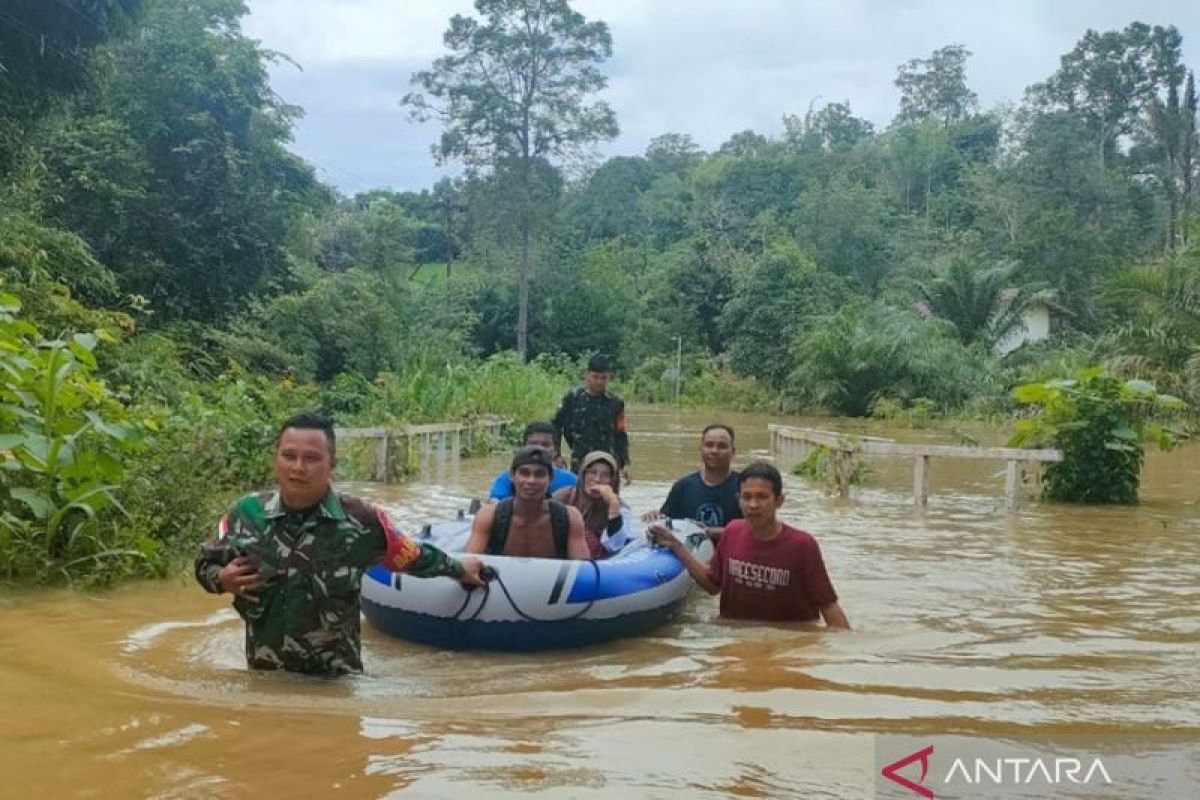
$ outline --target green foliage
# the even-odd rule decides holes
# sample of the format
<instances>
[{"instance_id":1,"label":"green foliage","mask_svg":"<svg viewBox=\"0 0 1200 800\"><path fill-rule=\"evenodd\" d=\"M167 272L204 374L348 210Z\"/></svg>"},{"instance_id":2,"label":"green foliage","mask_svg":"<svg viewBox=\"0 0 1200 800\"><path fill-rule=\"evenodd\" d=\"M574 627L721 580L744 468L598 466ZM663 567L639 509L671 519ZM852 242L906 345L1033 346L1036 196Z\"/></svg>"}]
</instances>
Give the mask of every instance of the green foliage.
<instances>
[{"instance_id":1,"label":"green foliage","mask_svg":"<svg viewBox=\"0 0 1200 800\"><path fill-rule=\"evenodd\" d=\"M5 3L0 21L0 176L12 169L38 120L50 110L56 100L82 89L96 78L86 58L87 53L123 28L140 4L139 0L11 0Z\"/></svg>"},{"instance_id":2,"label":"green foliage","mask_svg":"<svg viewBox=\"0 0 1200 800\"><path fill-rule=\"evenodd\" d=\"M49 227L22 213L0 213L0 273L19 294L26 312L41 318L56 317L66 311L55 299L64 296L62 289L66 288L82 299L95 303L115 300L116 284L114 275L96 259L90 247L79 236L61 229Z\"/></svg>"},{"instance_id":3,"label":"green foliage","mask_svg":"<svg viewBox=\"0 0 1200 800\"><path fill-rule=\"evenodd\" d=\"M1023 325L1023 313L1033 302L1048 302L1054 294L1027 286L1013 286L1018 266L1011 262L988 266L959 255L951 260L945 272L918 286L918 292L930 313L951 323L963 345L979 344L990 351Z\"/></svg>"},{"instance_id":4,"label":"green foliage","mask_svg":"<svg viewBox=\"0 0 1200 800\"><path fill-rule=\"evenodd\" d=\"M331 213L322 236L320 261L325 270L342 271L355 266L380 273L411 269L424 228L397 200L387 196L360 196L356 201L343 203Z\"/></svg>"},{"instance_id":5,"label":"green foliage","mask_svg":"<svg viewBox=\"0 0 1200 800\"><path fill-rule=\"evenodd\" d=\"M1200 401L1200 247L1193 246L1191 250L1160 264L1123 271L1108 282L1101 300L1125 318L1109 332L1105 343L1110 353L1108 363L1121 374L1147 377L1167 391L1180 396L1194 408Z\"/></svg>"},{"instance_id":6,"label":"green foliage","mask_svg":"<svg viewBox=\"0 0 1200 800\"><path fill-rule=\"evenodd\" d=\"M820 269L794 245L783 243L773 247L735 273L733 295L722 311L720 322L726 338L730 367L740 375L755 376L775 387L783 387L792 368L789 353L790 341L815 317L823 317L843 303L852 294L847 283Z\"/></svg>"},{"instance_id":7,"label":"green foliage","mask_svg":"<svg viewBox=\"0 0 1200 800\"><path fill-rule=\"evenodd\" d=\"M639 299L634 284L622 268L620 253L610 246L598 245L582 253L577 262L574 258L563 263L555 264L541 280L531 300L533 315L530 336L531 349L535 353L561 352L577 356L599 351L618 356L627 332L635 325Z\"/></svg>"},{"instance_id":8,"label":"green foliage","mask_svg":"<svg viewBox=\"0 0 1200 800\"><path fill-rule=\"evenodd\" d=\"M794 341L792 352L794 368L789 379L790 390L805 404L852 416L865 416L876 398L882 396L904 399L927 398L943 407L959 405L970 396L993 392L995 375L987 356L965 348L937 321L923 321L914 315L873 302L848 305L833 314L813 321Z\"/></svg>"},{"instance_id":9,"label":"green foliage","mask_svg":"<svg viewBox=\"0 0 1200 800\"><path fill-rule=\"evenodd\" d=\"M1028 384L1017 387L1012 394L1018 403L1034 407L1034 416L1018 421L1011 446L1055 446L1063 451L1064 461L1051 464L1045 473L1044 494L1050 499L1068 502L1133 504L1137 502L1140 472L1144 457L1143 441L1154 440L1163 448L1173 446L1175 435L1156 420L1162 415L1179 411L1184 405L1179 399L1158 393L1152 383L1139 380L1124 381L1098 366L1080 371L1074 379Z\"/></svg>"},{"instance_id":10,"label":"green foliage","mask_svg":"<svg viewBox=\"0 0 1200 800\"><path fill-rule=\"evenodd\" d=\"M248 10L239 0L156 0L148 3L136 34L112 44L105 58L112 65L100 99L85 101L40 148L49 175L38 191L50 220L79 234L120 278L124 289L149 298L158 316L211 319L244 305L254 294L289 284L293 267L284 248L304 211L319 205L321 198L310 167L284 149L297 110L282 103L269 88L267 63L273 56L240 31L240 18Z\"/></svg>"},{"instance_id":11,"label":"green foliage","mask_svg":"<svg viewBox=\"0 0 1200 800\"><path fill-rule=\"evenodd\" d=\"M358 414L358 418L379 423L412 423L471 418L492 415L523 421L547 419L553 415L566 387L577 380L582 370L568 362L550 357L540 357L528 363L523 363L511 352L494 355L481 363L430 363L409 368L402 372L381 374L373 383Z\"/></svg>"},{"instance_id":12,"label":"green foliage","mask_svg":"<svg viewBox=\"0 0 1200 800\"><path fill-rule=\"evenodd\" d=\"M899 68L895 83L901 92L900 120L918 122L929 119L939 121L945 126L963 119L973 112L977 106L977 95L966 86L965 61L971 54L963 45L949 45L934 51L928 59L913 59Z\"/></svg>"},{"instance_id":13,"label":"green foliage","mask_svg":"<svg viewBox=\"0 0 1200 800\"><path fill-rule=\"evenodd\" d=\"M934 402L926 398L920 397L914 398L910 401L899 400L883 396L876 396L870 405L870 416L876 419L885 420L892 424L917 429L927 428L938 412Z\"/></svg>"},{"instance_id":14,"label":"green foliage","mask_svg":"<svg viewBox=\"0 0 1200 800\"><path fill-rule=\"evenodd\" d=\"M713 360L695 352L684 353L679 400L681 406L696 408L732 408L747 411L767 411L782 410L783 401L778 392L773 391L751 378L740 377L721 370ZM614 390L628 398L650 403L670 404L676 402L675 358L661 355L644 358L635 370L614 382Z\"/></svg>"},{"instance_id":15,"label":"green foliage","mask_svg":"<svg viewBox=\"0 0 1200 800\"><path fill-rule=\"evenodd\" d=\"M1141 22L1133 22L1121 31L1087 31L1076 46L1062 57L1060 69L1045 82L1031 88L1030 94L1042 108L1064 108L1084 122L1092 134L1090 138L1102 163L1110 164L1116 159L1119 139L1133 132L1146 102L1180 70L1182 36L1174 26L1150 26Z\"/></svg>"},{"instance_id":16,"label":"green foliage","mask_svg":"<svg viewBox=\"0 0 1200 800\"><path fill-rule=\"evenodd\" d=\"M435 153L440 160L459 159L469 166L491 168L513 189L508 200L515 210L520 253L517 336L517 349L523 359L528 349L529 287L533 272L532 249L537 220L536 207L548 181L538 175L552 159L577 156L595 141L614 138L618 132L614 113L604 101L587 102L588 98L608 84L596 65L612 55L611 37L605 22L589 22L564 0L476 0L475 9L482 19L455 14L443 39L450 53L435 60L432 69L415 74L412 81L427 93L411 92L403 100L418 121L438 117L446 124Z\"/></svg>"},{"instance_id":17,"label":"green foliage","mask_svg":"<svg viewBox=\"0 0 1200 800\"><path fill-rule=\"evenodd\" d=\"M136 451L146 432L144 425L133 421L95 374L97 363L93 352L101 340L111 338L106 332L78 333L50 341L43 338L35 326L19 317L20 305L13 295L0 295L0 428L4 433L0 438L0 574L7 579L58 575L69 579L84 571L135 570L149 566L156 551L150 541L122 534L124 510L114 496L123 478L122 457Z\"/></svg>"},{"instance_id":18,"label":"green foliage","mask_svg":"<svg viewBox=\"0 0 1200 800\"><path fill-rule=\"evenodd\" d=\"M815 445L806 458L793 467L792 474L825 486L828 491L835 491L838 487L838 462L834 450L823 445ZM844 477L849 485L860 485L866 483L871 471L860 460L850 456L848 474Z\"/></svg>"}]
</instances>

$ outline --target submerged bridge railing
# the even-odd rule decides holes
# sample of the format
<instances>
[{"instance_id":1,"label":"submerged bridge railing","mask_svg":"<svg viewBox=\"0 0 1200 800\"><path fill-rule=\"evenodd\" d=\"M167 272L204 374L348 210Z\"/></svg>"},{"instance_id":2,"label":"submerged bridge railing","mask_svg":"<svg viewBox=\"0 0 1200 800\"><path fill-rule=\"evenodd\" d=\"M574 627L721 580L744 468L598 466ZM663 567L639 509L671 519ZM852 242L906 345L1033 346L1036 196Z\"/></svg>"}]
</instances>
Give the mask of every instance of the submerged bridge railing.
<instances>
[{"instance_id":1,"label":"submerged bridge railing","mask_svg":"<svg viewBox=\"0 0 1200 800\"><path fill-rule=\"evenodd\" d=\"M372 480L389 484L396 476L392 466L397 451L404 456L406 461L416 461L421 474L429 474L431 467L442 472L450 460L457 461L464 451L475 452L483 437L493 443L502 437L511 420L502 418L485 417L472 422L456 423L438 423L391 427L337 428L335 432L339 444L344 441L366 440L374 442L373 468L371 472Z\"/></svg>"},{"instance_id":2,"label":"submerged bridge railing","mask_svg":"<svg viewBox=\"0 0 1200 800\"><path fill-rule=\"evenodd\" d=\"M870 455L909 457L914 463L913 484L914 501L918 509L927 509L930 492L930 465L933 458L1005 461L1005 508L1018 509L1021 501L1020 490L1026 470L1032 471L1036 485L1040 486L1041 463L1063 461L1061 450L904 443L882 438L853 435L808 428L770 424L771 454L782 468L789 468L805 460L816 447L826 448L832 455L835 482L839 496L848 498L855 457Z\"/></svg>"}]
</instances>

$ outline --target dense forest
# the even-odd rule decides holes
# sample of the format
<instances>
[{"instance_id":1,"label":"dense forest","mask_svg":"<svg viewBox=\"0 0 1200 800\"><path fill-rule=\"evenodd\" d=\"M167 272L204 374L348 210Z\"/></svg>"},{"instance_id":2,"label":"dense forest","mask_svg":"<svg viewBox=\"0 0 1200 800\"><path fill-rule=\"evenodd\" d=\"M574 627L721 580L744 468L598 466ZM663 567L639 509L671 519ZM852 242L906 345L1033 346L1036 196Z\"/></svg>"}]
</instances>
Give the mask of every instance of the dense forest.
<instances>
[{"instance_id":1,"label":"dense forest","mask_svg":"<svg viewBox=\"0 0 1200 800\"><path fill-rule=\"evenodd\" d=\"M477 0L477 16L448 20L445 55L412 77L413 92L397 101L443 128L432 158L463 165L462 175L415 193L381 189L345 198L287 146L302 111L273 92L267 66L284 58L244 35L242 0L13 0L0 6L0 493L0 579L114 575L163 569L173 548L205 531L220 493L265 479L267 445L283 413L316 406L346 423L431 420L499 413L525 419L548 413L589 352L614 355L621 391L642 402L673 399L675 346L682 345L684 403L886 417L919 409L961 415L1010 415L1013 387L1099 365L1120 378L1140 378L1200 409L1200 153L1195 82L1177 28L1133 22L1121 30L1085 32L1054 73L1002 108L982 109L970 85L970 50L954 43L899 65L894 79L901 112L882 130L854 115L852 100L783 110L781 135L741 131L710 153L684 132L662 132L641 155L596 159L594 146L617 136L619 121L603 101L604 63L616 46L602 21L586 20L563 0ZM1053 322L1049 338L1010 350L1003 346L1033 307L1045 308Z\"/></svg>"}]
</instances>

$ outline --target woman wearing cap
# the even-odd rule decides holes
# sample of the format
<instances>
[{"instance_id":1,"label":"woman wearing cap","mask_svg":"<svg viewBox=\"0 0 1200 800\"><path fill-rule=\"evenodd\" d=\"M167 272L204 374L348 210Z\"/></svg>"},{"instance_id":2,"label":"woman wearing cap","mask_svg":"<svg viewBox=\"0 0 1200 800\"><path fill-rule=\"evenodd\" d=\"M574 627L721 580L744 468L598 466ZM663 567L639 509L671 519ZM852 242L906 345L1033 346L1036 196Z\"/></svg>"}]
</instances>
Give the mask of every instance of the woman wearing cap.
<instances>
[{"instance_id":1,"label":"woman wearing cap","mask_svg":"<svg viewBox=\"0 0 1200 800\"><path fill-rule=\"evenodd\" d=\"M630 513L619 497L620 478L618 462L613 455L602 451L594 451L587 454L581 463L578 480L575 486L562 488L553 495L556 500L579 510L584 522L584 536L591 558L597 560L605 559L619 551L628 541L630 534Z\"/></svg>"}]
</instances>

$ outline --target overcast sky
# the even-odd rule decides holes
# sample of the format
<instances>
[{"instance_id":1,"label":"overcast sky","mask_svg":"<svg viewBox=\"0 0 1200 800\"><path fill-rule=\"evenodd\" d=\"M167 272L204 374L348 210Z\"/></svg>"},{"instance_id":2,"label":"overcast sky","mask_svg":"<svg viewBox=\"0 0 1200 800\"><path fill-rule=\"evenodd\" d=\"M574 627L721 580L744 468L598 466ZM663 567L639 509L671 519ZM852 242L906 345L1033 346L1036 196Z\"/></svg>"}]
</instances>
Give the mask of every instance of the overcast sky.
<instances>
[{"instance_id":1,"label":"overcast sky","mask_svg":"<svg viewBox=\"0 0 1200 800\"><path fill-rule=\"evenodd\" d=\"M622 134L599 148L604 155L641 153L651 138L666 132L689 133L704 150L715 149L733 133L749 128L764 134L779 134L783 113L803 114L810 104L849 100L854 112L882 128L899 109L894 80L897 65L951 43L962 43L974 54L968 63L968 81L985 107L1019 100L1026 86L1049 76L1087 28L1109 31L1134 21L1177 26L1183 34L1186 62L1200 72L1200 0L990 0L577 0L572 5L589 19L602 19L610 25L615 55L601 67L610 78L604 97L615 109ZM284 99L306 109L296 131L294 149L315 165L324 179L348 194L379 186L411 191L429 186L449 169L436 167L429 152L440 128L410 123L398 100L410 89L410 76L443 53L442 38L450 15L472 12L471 0L250 0L244 29L266 47L287 54L300 68L282 61L272 69L273 84Z\"/></svg>"}]
</instances>

